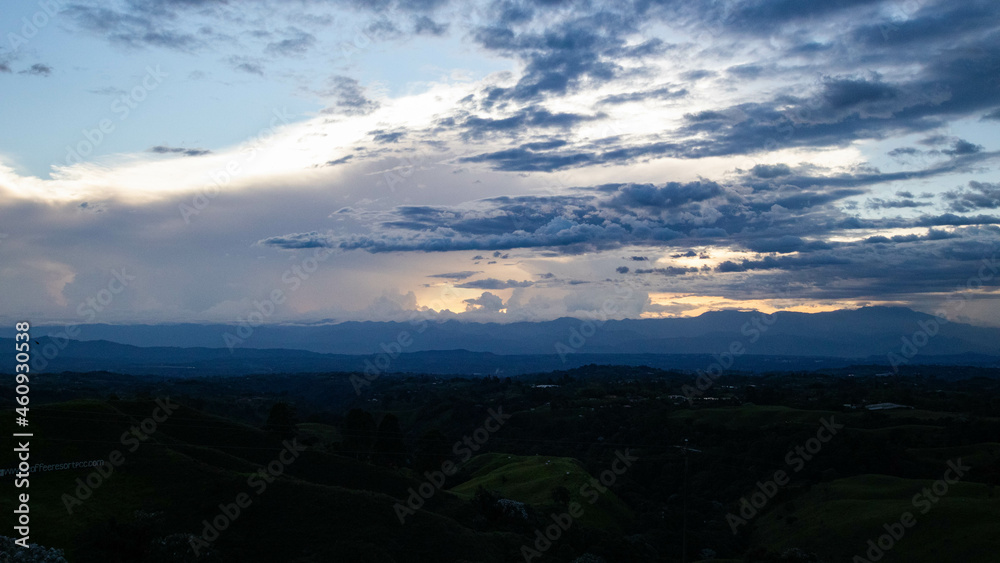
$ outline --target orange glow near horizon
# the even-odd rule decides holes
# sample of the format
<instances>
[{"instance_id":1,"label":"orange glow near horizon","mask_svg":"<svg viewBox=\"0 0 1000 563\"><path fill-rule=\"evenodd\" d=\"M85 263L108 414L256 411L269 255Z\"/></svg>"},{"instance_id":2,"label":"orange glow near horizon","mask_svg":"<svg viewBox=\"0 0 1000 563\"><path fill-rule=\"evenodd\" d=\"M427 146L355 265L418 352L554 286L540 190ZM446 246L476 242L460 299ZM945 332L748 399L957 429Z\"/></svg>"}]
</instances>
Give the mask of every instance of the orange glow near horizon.
<instances>
[{"instance_id":1,"label":"orange glow near horizon","mask_svg":"<svg viewBox=\"0 0 1000 563\"><path fill-rule=\"evenodd\" d=\"M659 312L643 312L641 318L696 317L707 312L728 309L753 310L768 314L778 311L785 311L809 313L817 313L845 309L855 309L865 306L899 306L904 304L895 302L885 301L874 302L870 301L861 302L853 301L829 301L805 303L789 299L760 299L738 300L717 296L662 293L650 293L650 300L655 305L679 305L693 307L677 313Z\"/></svg>"}]
</instances>

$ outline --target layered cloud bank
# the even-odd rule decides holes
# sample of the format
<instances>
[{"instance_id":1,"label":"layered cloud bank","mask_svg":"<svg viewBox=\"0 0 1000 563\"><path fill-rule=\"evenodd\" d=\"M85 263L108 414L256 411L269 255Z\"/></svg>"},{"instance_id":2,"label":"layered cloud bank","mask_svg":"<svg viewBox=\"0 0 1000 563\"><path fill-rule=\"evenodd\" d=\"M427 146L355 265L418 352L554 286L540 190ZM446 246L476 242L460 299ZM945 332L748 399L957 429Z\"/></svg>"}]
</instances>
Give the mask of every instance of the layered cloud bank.
<instances>
[{"instance_id":1,"label":"layered cloud bank","mask_svg":"<svg viewBox=\"0 0 1000 563\"><path fill-rule=\"evenodd\" d=\"M996 257L1000 235L1000 182L995 131L1000 119L1000 10L995 2L867 1L816 3L727 1L695 6L679 2L407 2L275 4L159 1L60 4L49 26L0 52L0 78L14 95L2 111L23 129L19 143L0 144L0 277L5 317L74 322L93 311L99 322L234 321L274 301L268 321L400 319L412 316L508 321L599 313L610 298L620 300L615 317L692 315L718 308L815 311L889 303L934 312L956 291L978 305L947 314L978 324L998 324ZM123 269L136 278L115 294L108 287ZM86 59L87 54L110 57L123 71ZM40 110L61 105L74 109L57 119Z\"/></svg>"}]
</instances>

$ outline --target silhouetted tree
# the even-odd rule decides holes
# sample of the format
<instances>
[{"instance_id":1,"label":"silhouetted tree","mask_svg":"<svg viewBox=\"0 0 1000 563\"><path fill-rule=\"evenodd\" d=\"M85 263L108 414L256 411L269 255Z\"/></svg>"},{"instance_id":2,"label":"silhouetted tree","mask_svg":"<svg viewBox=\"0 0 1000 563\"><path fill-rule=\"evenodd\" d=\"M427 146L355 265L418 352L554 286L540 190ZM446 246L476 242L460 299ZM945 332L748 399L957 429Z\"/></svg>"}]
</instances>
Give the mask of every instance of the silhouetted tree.
<instances>
[{"instance_id":1,"label":"silhouetted tree","mask_svg":"<svg viewBox=\"0 0 1000 563\"><path fill-rule=\"evenodd\" d=\"M369 460L375 436L376 426L374 419L371 414L363 410L354 408L350 410L345 418L343 430L343 453L359 460Z\"/></svg>"},{"instance_id":2,"label":"silhouetted tree","mask_svg":"<svg viewBox=\"0 0 1000 563\"><path fill-rule=\"evenodd\" d=\"M296 427L297 419L294 406L284 401L279 401L272 406L265 424L264 430L276 432L284 438L289 438L294 436L297 431Z\"/></svg>"},{"instance_id":3,"label":"silhouetted tree","mask_svg":"<svg viewBox=\"0 0 1000 563\"><path fill-rule=\"evenodd\" d=\"M417 441L417 448L415 464L416 468L420 471L440 469L441 465L453 455L450 449L451 447L447 438L442 432L436 429L431 429L424 433L422 437Z\"/></svg>"},{"instance_id":4,"label":"silhouetted tree","mask_svg":"<svg viewBox=\"0 0 1000 563\"><path fill-rule=\"evenodd\" d=\"M568 505L571 499L569 490L563 486L556 486L551 489L550 494L553 501L557 504L564 507Z\"/></svg>"},{"instance_id":5,"label":"silhouetted tree","mask_svg":"<svg viewBox=\"0 0 1000 563\"><path fill-rule=\"evenodd\" d=\"M404 465L406 461L407 453L398 419L395 415L389 413L384 415L378 427L376 438L373 448L374 459L378 463L398 467Z\"/></svg>"}]
</instances>

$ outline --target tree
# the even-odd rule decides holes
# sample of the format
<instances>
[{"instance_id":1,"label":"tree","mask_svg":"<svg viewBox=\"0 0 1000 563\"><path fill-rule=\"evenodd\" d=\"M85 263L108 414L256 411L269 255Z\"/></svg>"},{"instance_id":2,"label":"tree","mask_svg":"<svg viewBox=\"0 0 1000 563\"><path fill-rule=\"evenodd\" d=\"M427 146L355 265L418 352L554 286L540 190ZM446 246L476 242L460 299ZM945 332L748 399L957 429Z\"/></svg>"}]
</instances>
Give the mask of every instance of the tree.
<instances>
[{"instance_id":1,"label":"tree","mask_svg":"<svg viewBox=\"0 0 1000 563\"><path fill-rule=\"evenodd\" d=\"M439 429L431 429L424 433L422 437L417 441L417 449L415 463L416 469L422 472L428 470L440 469L442 464L452 455L450 447L450 443L445 435Z\"/></svg>"},{"instance_id":2,"label":"tree","mask_svg":"<svg viewBox=\"0 0 1000 563\"><path fill-rule=\"evenodd\" d=\"M294 406L284 401L279 401L273 405L270 411L264 427L265 430L279 433L284 438L290 438L296 435L297 430L296 426L298 422L295 411Z\"/></svg>"},{"instance_id":3,"label":"tree","mask_svg":"<svg viewBox=\"0 0 1000 563\"><path fill-rule=\"evenodd\" d=\"M565 508L569 503L571 499L569 490L563 486L556 486L551 489L550 494L552 500L557 504Z\"/></svg>"},{"instance_id":4,"label":"tree","mask_svg":"<svg viewBox=\"0 0 1000 563\"><path fill-rule=\"evenodd\" d=\"M386 413L379 424L373 450L374 458L377 463L396 467L400 467L406 463L407 453L398 419L394 414Z\"/></svg>"},{"instance_id":5,"label":"tree","mask_svg":"<svg viewBox=\"0 0 1000 563\"><path fill-rule=\"evenodd\" d=\"M496 520L504 513L499 503L501 497L497 492L488 490L481 485L476 488L472 503L487 520L492 521Z\"/></svg>"},{"instance_id":6,"label":"tree","mask_svg":"<svg viewBox=\"0 0 1000 563\"><path fill-rule=\"evenodd\" d=\"M359 460L369 460L376 430L376 424L371 414L364 410L355 408L350 410L345 418L343 430L343 453Z\"/></svg>"}]
</instances>

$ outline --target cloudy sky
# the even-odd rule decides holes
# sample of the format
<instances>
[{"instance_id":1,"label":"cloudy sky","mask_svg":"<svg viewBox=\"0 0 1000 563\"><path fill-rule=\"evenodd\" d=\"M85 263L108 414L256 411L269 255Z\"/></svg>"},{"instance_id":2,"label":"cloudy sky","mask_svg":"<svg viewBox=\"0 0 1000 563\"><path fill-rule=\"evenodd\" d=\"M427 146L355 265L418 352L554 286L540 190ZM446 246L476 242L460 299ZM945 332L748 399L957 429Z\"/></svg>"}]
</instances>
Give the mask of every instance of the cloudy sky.
<instances>
[{"instance_id":1,"label":"cloudy sky","mask_svg":"<svg viewBox=\"0 0 1000 563\"><path fill-rule=\"evenodd\" d=\"M821 311L870 305L901 305L979 324L1000 325L1000 275L992 275L1000 236L1000 4L993 0L843 0L835 2L768 0L565 2L551 1L299 1L135 0L100 2L47 0L4 3L0 31L0 322L235 322L260 309L271 322L407 318L411 311L472 320L529 320L593 314L609 304L610 317L692 316L714 308ZM946 297L961 289L976 307L947 308Z\"/></svg>"}]
</instances>

